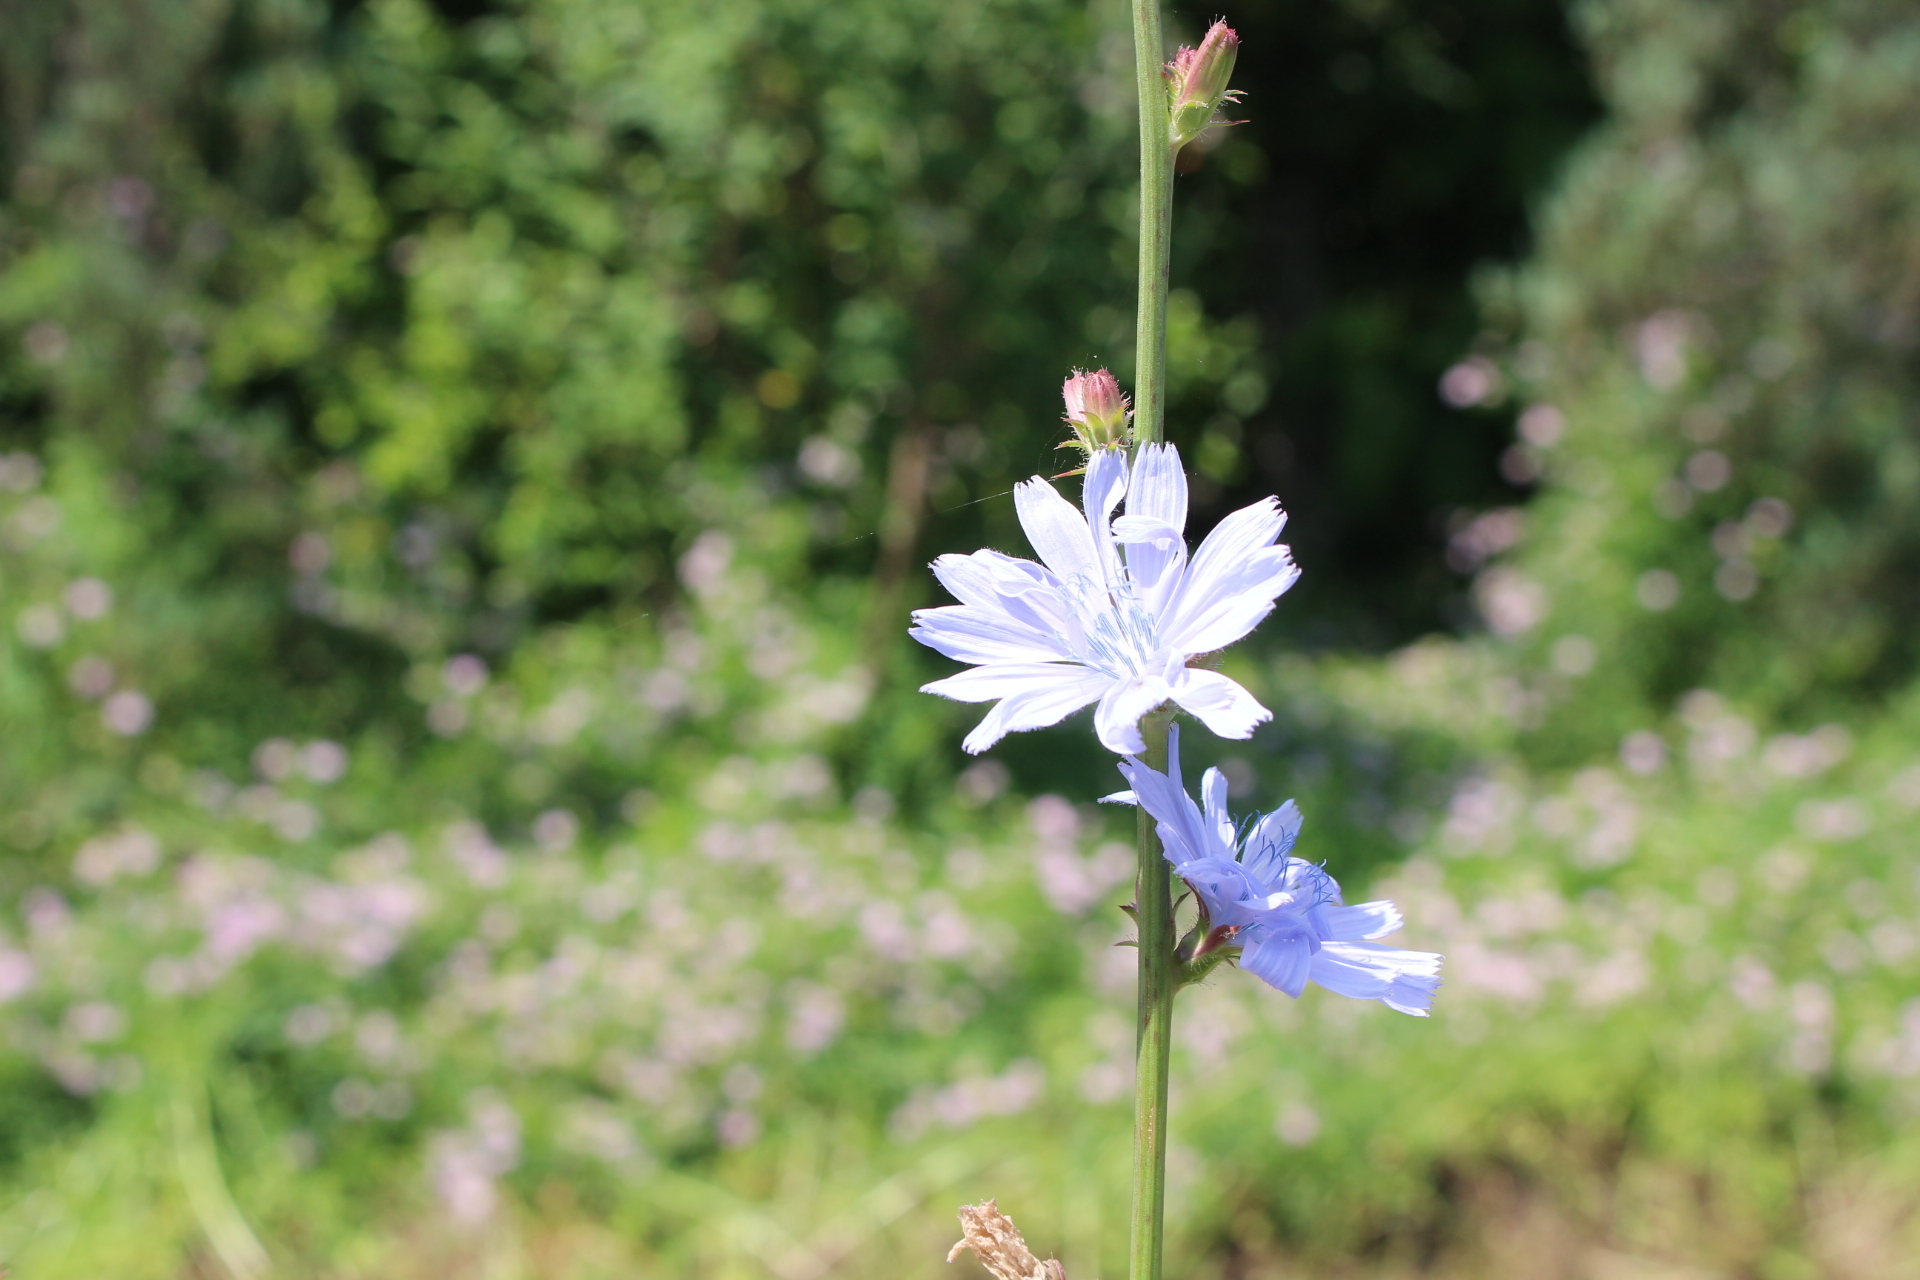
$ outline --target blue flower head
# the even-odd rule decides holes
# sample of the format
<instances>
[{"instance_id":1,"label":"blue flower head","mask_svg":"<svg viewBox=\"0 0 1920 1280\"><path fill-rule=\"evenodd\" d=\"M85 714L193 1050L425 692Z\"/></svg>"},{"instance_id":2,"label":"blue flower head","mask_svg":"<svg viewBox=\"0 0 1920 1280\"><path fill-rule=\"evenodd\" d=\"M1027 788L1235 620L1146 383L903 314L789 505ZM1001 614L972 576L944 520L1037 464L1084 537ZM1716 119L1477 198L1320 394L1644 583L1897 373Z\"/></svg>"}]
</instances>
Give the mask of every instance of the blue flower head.
<instances>
[{"instance_id":1,"label":"blue flower head","mask_svg":"<svg viewBox=\"0 0 1920 1280\"><path fill-rule=\"evenodd\" d=\"M1345 905L1338 884L1323 868L1292 855L1303 817L1293 801L1237 827L1226 813L1227 782L1217 769L1208 769L1202 780L1203 807L1186 794L1179 764L1177 728L1169 735L1169 771L1163 774L1131 756L1118 767L1134 789L1109 799L1138 802L1156 821L1165 856L1196 895L1210 927L1204 947L1224 945L1239 949L1239 966L1290 996L1299 996L1309 980L1340 995L1379 1001L1403 1013L1426 1017L1439 981L1441 955L1388 947L1375 941L1400 929L1403 918L1390 901Z\"/></svg>"},{"instance_id":2,"label":"blue flower head","mask_svg":"<svg viewBox=\"0 0 1920 1280\"><path fill-rule=\"evenodd\" d=\"M921 687L922 691L966 702L996 703L962 744L977 755L1009 733L1049 726L1096 702L1095 725L1101 743L1121 755L1145 750L1137 721L1164 703L1173 702L1223 737L1244 739L1272 715L1247 690L1220 672L1190 665L1191 659L1220 650L1249 634L1300 575L1287 547L1275 543L1287 520L1276 499L1266 498L1223 518L1189 558L1184 532L1188 509L1187 481L1174 446L1147 442L1132 460L1123 448L1097 448L1088 460L1079 512L1039 476L1015 486L1016 513L1041 561L1020 560L989 549L935 560L934 575L962 603L914 612L911 637L972 668Z\"/></svg>"}]
</instances>

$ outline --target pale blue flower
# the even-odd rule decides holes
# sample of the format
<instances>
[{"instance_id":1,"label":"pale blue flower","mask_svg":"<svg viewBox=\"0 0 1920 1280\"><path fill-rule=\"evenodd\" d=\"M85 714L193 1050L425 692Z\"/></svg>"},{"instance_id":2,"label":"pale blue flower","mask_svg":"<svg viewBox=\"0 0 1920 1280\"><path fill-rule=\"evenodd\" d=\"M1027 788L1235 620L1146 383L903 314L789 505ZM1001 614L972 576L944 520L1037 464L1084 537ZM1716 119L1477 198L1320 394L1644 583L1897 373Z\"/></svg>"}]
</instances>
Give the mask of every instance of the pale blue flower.
<instances>
[{"instance_id":1,"label":"pale blue flower","mask_svg":"<svg viewBox=\"0 0 1920 1280\"><path fill-rule=\"evenodd\" d=\"M1199 898L1211 929L1201 948L1239 947L1239 966L1295 998L1309 981L1352 998L1378 1000L1401 1012L1425 1017L1439 983L1441 955L1393 948L1375 941L1400 929L1403 917L1390 901L1345 905L1338 884L1320 867L1291 855L1303 818L1293 801L1238 828L1227 815L1227 782L1218 769L1208 769L1202 780L1203 809L1185 793L1178 756L1178 729L1169 730L1169 772L1163 774L1132 758L1118 766L1134 789L1107 799L1141 804L1155 819L1166 858Z\"/></svg>"},{"instance_id":2,"label":"pale blue flower","mask_svg":"<svg viewBox=\"0 0 1920 1280\"><path fill-rule=\"evenodd\" d=\"M1015 487L1016 511L1041 564L989 550L939 557L932 570L960 604L915 612L913 638L975 668L923 686L923 691L963 701L997 703L962 743L967 752L979 754L1010 732L1046 727L1096 702L1096 730L1103 745L1123 755L1145 750L1136 722L1170 700L1225 738L1244 738L1272 715L1240 685L1219 672L1188 666L1189 660L1221 649L1250 633L1299 575L1287 547L1273 545L1287 518L1275 499L1265 499L1226 516L1189 559L1184 537L1189 495L1178 452L1170 445L1147 444L1130 466L1123 450L1099 449L1089 460L1083 487L1084 516L1038 476Z\"/></svg>"}]
</instances>

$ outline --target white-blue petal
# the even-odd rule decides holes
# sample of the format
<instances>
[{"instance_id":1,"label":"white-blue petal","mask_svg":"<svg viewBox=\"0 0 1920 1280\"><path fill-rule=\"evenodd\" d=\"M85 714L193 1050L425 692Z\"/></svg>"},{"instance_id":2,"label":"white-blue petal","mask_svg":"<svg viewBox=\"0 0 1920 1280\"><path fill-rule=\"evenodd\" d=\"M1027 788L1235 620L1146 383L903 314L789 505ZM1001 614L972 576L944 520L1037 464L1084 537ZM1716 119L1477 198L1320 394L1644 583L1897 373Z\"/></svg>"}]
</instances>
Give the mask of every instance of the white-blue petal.
<instances>
[{"instance_id":1,"label":"white-blue petal","mask_svg":"<svg viewBox=\"0 0 1920 1280\"><path fill-rule=\"evenodd\" d=\"M1261 551L1267 550L1284 527L1286 518L1276 499L1269 497L1228 515L1209 534L1189 561L1179 591L1162 616L1162 637L1170 644L1212 617L1222 604L1240 600L1246 595L1238 579ZM1272 575L1272 566L1261 561L1260 580ZM1185 651L1195 653L1212 651L1189 646ZM1263 597L1262 603L1270 602L1277 590Z\"/></svg>"},{"instance_id":2,"label":"white-blue petal","mask_svg":"<svg viewBox=\"0 0 1920 1280\"><path fill-rule=\"evenodd\" d=\"M1187 483L1177 450L1172 445L1146 444L1137 451L1127 498L1126 515L1115 527L1128 529L1133 536L1120 535L1132 543L1126 549L1126 561L1141 604L1157 618L1162 618L1181 585L1188 556L1184 538L1188 501ZM1171 539L1160 536L1133 538L1148 530L1172 532Z\"/></svg>"},{"instance_id":3,"label":"white-blue petal","mask_svg":"<svg viewBox=\"0 0 1920 1280\"><path fill-rule=\"evenodd\" d=\"M1082 592L1106 582L1090 528L1081 512L1067 501L1048 483L1037 476L1015 486L1016 512L1027 537L1046 566L1065 584L1068 590Z\"/></svg>"},{"instance_id":4,"label":"white-blue petal","mask_svg":"<svg viewBox=\"0 0 1920 1280\"><path fill-rule=\"evenodd\" d=\"M956 660L970 663L1047 662L1072 659L1073 654L1064 646L1057 630L1043 631L988 606L958 605L916 611L913 616L912 638Z\"/></svg>"},{"instance_id":5,"label":"white-blue petal","mask_svg":"<svg viewBox=\"0 0 1920 1280\"><path fill-rule=\"evenodd\" d=\"M1165 644L1184 655L1215 652L1237 642L1257 626L1273 609L1275 600L1298 580L1299 571L1292 561L1289 547L1273 547L1252 553L1247 562L1211 579L1210 592L1203 597L1195 594L1190 574L1175 613L1164 625L1160 633Z\"/></svg>"},{"instance_id":6,"label":"white-blue petal","mask_svg":"<svg viewBox=\"0 0 1920 1280\"><path fill-rule=\"evenodd\" d=\"M1124 515L1113 521L1112 526L1114 536L1118 541L1132 545L1185 543L1183 530L1167 521L1152 516Z\"/></svg>"},{"instance_id":7,"label":"white-blue petal","mask_svg":"<svg viewBox=\"0 0 1920 1280\"><path fill-rule=\"evenodd\" d=\"M1146 675L1115 681L1103 697L1095 718L1096 733L1103 745L1118 754L1138 755L1147 749L1138 727L1140 718L1166 702L1170 693L1167 683L1156 676Z\"/></svg>"},{"instance_id":8,"label":"white-blue petal","mask_svg":"<svg viewBox=\"0 0 1920 1280\"><path fill-rule=\"evenodd\" d=\"M949 554L938 557L931 566L936 578L953 596L964 604L993 607L1006 593L1024 591L1037 586L1050 586L1059 591L1060 583L1044 567L1032 561L1007 555L991 549L983 549L970 555Z\"/></svg>"},{"instance_id":9,"label":"white-blue petal","mask_svg":"<svg viewBox=\"0 0 1920 1280\"><path fill-rule=\"evenodd\" d=\"M1085 679L1090 673L1090 669L1076 664L1060 663L1003 663L982 665L921 686L920 691L964 702L981 702L1041 689L1061 687Z\"/></svg>"},{"instance_id":10,"label":"white-blue petal","mask_svg":"<svg viewBox=\"0 0 1920 1280\"><path fill-rule=\"evenodd\" d=\"M1112 516L1127 489L1128 469L1125 452L1119 449L1104 449L1095 453L1089 461L1083 480L1083 506L1086 520L1090 528L1101 567L1102 582L1110 583L1119 580L1122 569L1112 530Z\"/></svg>"},{"instance_id":11,"label":"white-blue petal","mask_svg":"<svg viewBox=\"0 0 1920 1280\"><path fill-rule=\"evenodd\" d=\"M972 754L983 752L1009 733L1042 728L1057 723L1068 715L1098 700L1111 677L1087 668L1061 665L1053 669L1059 673L1046 680L1035 680L1001 698L962 743L963 749ZM926 685L926 691L940 691Z\"/></svg>"},{"instance_id":12,"label":"white-blue petal","mask_svg":"<svg viewBox=\"0 0 1920 1280\"><path fill-rule=\"evenodd\" d=\"M1238 683L1217 672L1183 667L1172 682L1172 700L1204 723L1218 736L1230 739L1248 739L1257 726L1272 718L1272 713L1259 703Z\"/></svg>"}]
</instances>

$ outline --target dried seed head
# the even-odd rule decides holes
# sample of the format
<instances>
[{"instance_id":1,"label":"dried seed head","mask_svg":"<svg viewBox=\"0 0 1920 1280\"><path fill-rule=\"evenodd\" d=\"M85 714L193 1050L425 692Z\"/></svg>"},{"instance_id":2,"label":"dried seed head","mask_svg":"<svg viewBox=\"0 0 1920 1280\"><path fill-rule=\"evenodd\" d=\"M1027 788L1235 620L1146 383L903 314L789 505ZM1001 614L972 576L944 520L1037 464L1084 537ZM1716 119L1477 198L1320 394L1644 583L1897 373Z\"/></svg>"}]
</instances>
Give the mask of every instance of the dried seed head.
<instances>
[{"instance_id":1,"label":"dried seed head","mask_svg":"<svg viewBox=\"0 0 1920 1280\"><path fill-rule=\"evenodd\" d=\"M949 1252L947 1261L951 1263L966 1249L971 1249L984 1267L998 1280L1065 1280L1063 1268L1057 1260L1036 1260L1011 1218L1000 1213L994 1200L990 1199L978 1205L963 1206L958 1213L964 1236Z\"/></svg>"}]
</instances>

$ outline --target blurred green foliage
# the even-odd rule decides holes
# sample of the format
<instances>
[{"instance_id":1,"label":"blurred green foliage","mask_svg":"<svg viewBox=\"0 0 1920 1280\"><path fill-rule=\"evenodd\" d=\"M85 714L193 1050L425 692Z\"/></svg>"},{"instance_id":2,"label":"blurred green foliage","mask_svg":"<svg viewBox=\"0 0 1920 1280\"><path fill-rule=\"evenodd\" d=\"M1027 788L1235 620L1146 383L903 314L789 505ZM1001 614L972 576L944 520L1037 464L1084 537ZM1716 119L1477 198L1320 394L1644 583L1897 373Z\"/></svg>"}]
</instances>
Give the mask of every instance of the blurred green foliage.
<instances>
[{"instance_id":1,"label":"blurred green foliage","mask_svg":"<svg viewBox=\"0 0 1920 1280\"><path fill-rule=\"evenodd\" d=\"M1119 820L1085 803L1112 783L1082 724L1020 738L978 763L954 749L970 712L911 692L938 664L901 637L933 552L1019 544L1006 485L1054 463L1057 381L1071 365L1128 359L1131 59L1118 6L533 1L493 5L225 0L96 6L33 0L0 41L0 832L1 1256L21 1277L315 1274L819 1276L937 1272L951 1203L993 1194L1078 1278L1119 1269L1131 1000ZM1174 434L1197 473L1198 520L1275 488L1293 511L1307 584L1230 664L1278 715L1251 744L1209 744L1245 806L1301 797L1309 849L1358 893L1374 878L1451 967L1431 1023L1221 978L1182 999L1173 1211L1194 1273L1899 1275L1912 1252L1911 1138L1920 1056L1916 859L1914 256L1919 23L1896 4L1589 1L1576 9L1482 0L1238 12L1250 123L1223 133L1184 178L1171 336Z\"/></svg>"}]
</instances>

